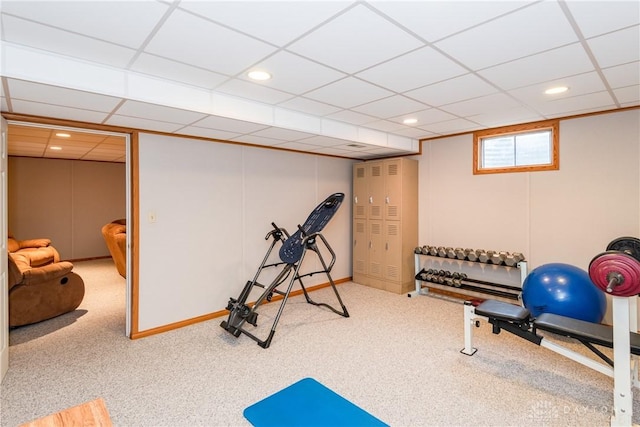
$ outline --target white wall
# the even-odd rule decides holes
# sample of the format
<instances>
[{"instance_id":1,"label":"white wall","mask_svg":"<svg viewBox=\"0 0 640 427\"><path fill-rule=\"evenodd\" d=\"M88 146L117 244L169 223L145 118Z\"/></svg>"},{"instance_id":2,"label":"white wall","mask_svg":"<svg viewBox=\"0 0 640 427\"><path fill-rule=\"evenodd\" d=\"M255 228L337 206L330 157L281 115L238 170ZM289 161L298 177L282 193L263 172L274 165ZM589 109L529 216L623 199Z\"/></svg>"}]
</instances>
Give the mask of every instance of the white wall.
<instances>
[{"instance_id":1,"label":"white wall","mask_svg":"<svg viewBox=\"0 0 640 427\"><path fill-rule=\"evenodd\" d=\"M420 204L419 245L464 247L523 252L529 261L529 268L552 262L568 263L586 270L593 257L604 251L609 241L621 236L640 236L640 109L560 121L560 171L472 175L472 134L423 142L423 153L420 157Z\"/></svg>"},{"instance_id":2,"label":"white wall","mask_svg":"<svg viewBox=\"0 0 640 427\"><path fill-rule=\"evenodd\" d=\"M9 157L8 164L8 202L9 230L19 239L42 238L50 238L63 259L77 259L110 256L101 233L101 227L109 221L126 217L126 167L124 163L99 162L41 158Z\"/></svg>"},{"instance_id":3,"label":"white wall","mask_svg":"<svg viewBox=\"0 0 640 427\"><path fill-rule=\"evenodd\" d=\"M337 261L332 273L334 280L351 276L351 232L350 227L351 169L352 161L348 160L164 136L141 134L139 140L140 175L139 182L140 223L139 300L139 330L143 331L208 314L224 309L230 297L237 297L247 280L252 279L270 243L263 238L272 228L271 221L293 233L315 207L331 193L345 192L345 202L323 233L337 254ZM304 283L308 285L326 282L326 276L315 276ZM151 212L157 217L154 224L147 219Z\"/></svg>"}]
</instances>

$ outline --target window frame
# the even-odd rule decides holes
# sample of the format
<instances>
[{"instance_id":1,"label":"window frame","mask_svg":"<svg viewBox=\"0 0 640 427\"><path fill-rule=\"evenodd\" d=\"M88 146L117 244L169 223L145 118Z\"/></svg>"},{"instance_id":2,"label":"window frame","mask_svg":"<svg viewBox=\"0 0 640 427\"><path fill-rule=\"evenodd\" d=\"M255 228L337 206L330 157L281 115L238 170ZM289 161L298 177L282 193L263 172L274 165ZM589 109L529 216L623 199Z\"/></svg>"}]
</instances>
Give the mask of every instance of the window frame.
<instances>
[{"instance_id":1,"label":"window frame","mask_svg":"<svg viewBox=\"0 0 640 427\"><path fill-rule=\"evenodd\" d=\"M540 171L559 170L559 120L555 119L531 123L515 125L476 131L473 134L473 175L484 174L508 173L517 172L533 172ZM552 143L551 152L552 159L550 164L519 166L483 168L480 165L482 143L481 140L485 138L509 135L525 134L540 131L543 130L550 130Z\"/></svg>"}]
</instances>

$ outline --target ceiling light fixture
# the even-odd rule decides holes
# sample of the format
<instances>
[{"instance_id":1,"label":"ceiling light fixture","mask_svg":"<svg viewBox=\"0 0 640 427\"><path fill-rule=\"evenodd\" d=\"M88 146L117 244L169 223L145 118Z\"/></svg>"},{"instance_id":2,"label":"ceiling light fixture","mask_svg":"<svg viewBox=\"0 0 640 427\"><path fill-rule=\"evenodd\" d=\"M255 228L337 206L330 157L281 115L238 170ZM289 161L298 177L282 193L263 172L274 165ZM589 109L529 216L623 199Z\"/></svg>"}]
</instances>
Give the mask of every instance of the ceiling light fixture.
<instances>
[{"instance_id":1,"label":"ceiling light fixture","mask_svg":"<svg viewBox=\"0 0 640 427\"><path fill-rule=\"evenodd\" d=\"M417 123L418 120L414 118L408 118L404 120L403 119L403 123L409 125Z\"/></svg>"},{"instance_id":2,"label":"ceiling light fixture","mask_svg":"<svg viewBox=\"0 0 640 427\"><path fill-rule=\"evenodd\" d=\"M63 133L59 132L61 133L56 133L55 136L63 138L68 138L72 136L68 133Z\"/></svg>"},{"instance_id":3,"label":"ceiling light fixture","mask_svg":"<svg viewBox=\"0 0 640 427\"><path fill-rule=\"evenodd\" d=\"M62 149L62 147L58 146L50 146L50 150L61 151Z\"/></svg>"},{"instance_id":4,"label":"ceiling light fixture","mask_svg":"<svg viewBox=\"0 0 640 427\"><path fill-rule=\"evenodd\" d=\"M564 86L559 86L557 87L551 88L545 91L545 94L551 95L554 94L558 94L566 92L568 89L568 87Z\"/></svg>"},{"instance_id":5,"label":"ceiling light fixture","mask_svg":"<svg viewBox=\"0 0 640 427\"><path fill-rule=\"evenodd\" d=\"M268 80L272 77L271 74L265 71L259 70L253 70L248 73L248 77L252 79L252 80L256 80L261 81Z\"/></svg>"}]
</instances>

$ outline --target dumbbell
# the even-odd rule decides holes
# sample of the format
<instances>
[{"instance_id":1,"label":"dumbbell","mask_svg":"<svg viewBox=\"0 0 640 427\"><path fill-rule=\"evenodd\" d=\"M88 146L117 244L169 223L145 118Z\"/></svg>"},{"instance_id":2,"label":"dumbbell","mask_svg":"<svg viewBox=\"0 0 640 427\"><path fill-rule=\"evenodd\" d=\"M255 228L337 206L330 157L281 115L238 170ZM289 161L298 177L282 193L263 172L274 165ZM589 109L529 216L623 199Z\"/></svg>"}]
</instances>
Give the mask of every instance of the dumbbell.
<instances>
[{"instance_id":1,"label":"dumbbell","mask_svg":"<svg viewBox=\"0 0 640 427\"><path fill-rule=\"evenodd\" d=\"M491 256L489 260L490 263L496 265L503 265L507 255L507 252L502 251L500 252L494 252Z\"/></svg>"},{"instance_id":2,"label":"dumbbell","mask_svg":"<svg viewBox=\"0 0 640 427\"><path fill-rule=\"evenodd\" d=\"M523 254L515 252L516 253L510 253L506 256L504 261L505 265L512 267L517 265L519 262L524 260L525 258Z\"/></svg>"},{"instance_id":3,"label":"dumbbell","mask_svg":"<svg viewBox=\"0 0 640 427\"><path fill-rule=\"evenodd\" d=\"M444 257L446 257L446 248L441 246L437 248L437 256Z\"/></svg>"},{"instance_id":4,"label":"dumbbell","mask_svg":"<svg viewBox=\"0 0 640 427\"><path fill-rule=\"evenodd\" d=\"M478 261L483 263L487 263L495 252L490 250L488 251L484 251L479 254L478 255Z\"/></svg>"},{"instance_id":5,"label":"dumbbell","mask_svg":"<svg viewBox=\"0 0 640 427\"><path fill-rule=\"evenodd\" d=\"M418 247L415 248L414 251L415 254L419 254L423 253L422 250L422 248L418 246Z\"/></svg>"},{"instance_id":6,"label":"dumbbell","mask_svg":"<svg viewBox=\"0 0 640 427\"><path fill-rule=\"evenodd\" d=\"M456 253L456 249L452 248L453 247L448 247L446 250L447 254L447 258L454 259L457 257Z\"/></svg>"},{"instance_id":7,"label":"dumbbell","mask_svg":"<svg viewBox=\"0 0 640 427\"><path fill-rule=\"evenodd\" d=\"M476 250L470 250L467 254L467 260L474 262L478 261L479 254L485 251L482 249L478 249Z\"/></svg>"},{"instance_id":8,"label":"dumbbell","mask_svg":"<svg viewBox=\"0 0 640 427\"><path fill-rule=\"evenodd\" d=\"M455 248L455 254L457 259L462 260L466 259L467 255L470 250L470 249Z\"/></svg>"},{"instance_id":9,"label":"dumbbell","mask_svg":"<svg viewBox=\"0 0 640 427\"><path fill-rule=\"evenodd\" d=\"M433 256L437 256L438 254L438 248L435 246L429 246L429 255Z\"/></svg>"},{"instance_id":10,"label":"dumbbell","mask_svg":"<svg viewBox=\"0 0 640 427\"><path fill-rule=\"evenodd\" d=\"M425 245L421 249L421 253L424 255L429 255L429 253L430 247Z\"/></svg>"}]
</instances>

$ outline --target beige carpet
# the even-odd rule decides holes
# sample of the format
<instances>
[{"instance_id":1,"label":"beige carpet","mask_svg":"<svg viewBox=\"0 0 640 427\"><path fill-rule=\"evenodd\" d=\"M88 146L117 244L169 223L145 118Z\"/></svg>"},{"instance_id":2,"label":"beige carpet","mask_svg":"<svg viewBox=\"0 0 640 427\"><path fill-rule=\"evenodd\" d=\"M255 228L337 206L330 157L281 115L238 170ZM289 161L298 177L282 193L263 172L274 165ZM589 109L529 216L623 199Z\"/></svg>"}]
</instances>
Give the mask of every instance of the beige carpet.
<instances>
[{"instance_id":1,"label":"beige carpet","mask_svg":"<svg viewBox=\"0 0 640 427\"><path fill-rule=\"evenodd\" d=\"M241 414L244 408L300 379L312 377L392 426L604 426L609 424L613 379L504 332L494 336L486 323L476 330L477 355L470 357L459 352L463 345L462 305L429 297L409 298L346 282L338 287L352 317L343 318L327 310L306 304L301 296L289 300L270 348L265 350L244 335L236 339L218 326L222 318L131 342L124 334L124 283L109 260L76 263L76 270L86 279L87 295L78 311L39 324L16 329L10 332L10 369L1 386L0 425L16 425L102 396L116 426L249 426ZM265 336L278 305L272 303L258 319L261 337ZM335 303L329 288L311 294L317 302ZM640 408L638 397L634 401L634 422L639 422Z\"/></svg>"}]
</instances>

